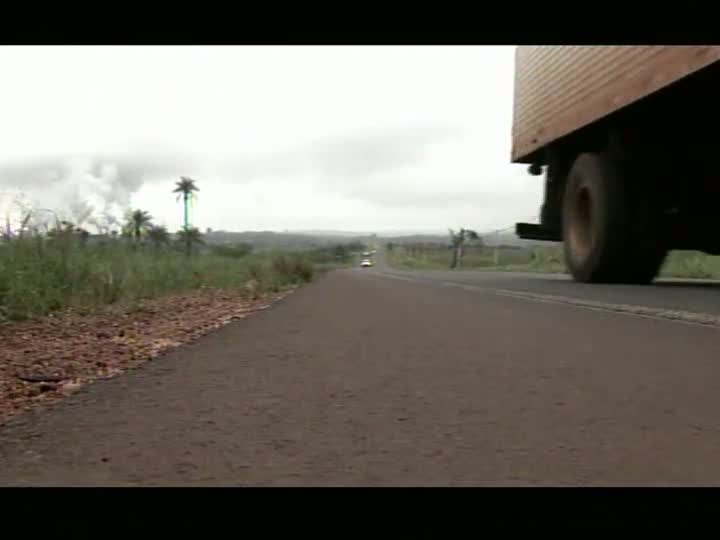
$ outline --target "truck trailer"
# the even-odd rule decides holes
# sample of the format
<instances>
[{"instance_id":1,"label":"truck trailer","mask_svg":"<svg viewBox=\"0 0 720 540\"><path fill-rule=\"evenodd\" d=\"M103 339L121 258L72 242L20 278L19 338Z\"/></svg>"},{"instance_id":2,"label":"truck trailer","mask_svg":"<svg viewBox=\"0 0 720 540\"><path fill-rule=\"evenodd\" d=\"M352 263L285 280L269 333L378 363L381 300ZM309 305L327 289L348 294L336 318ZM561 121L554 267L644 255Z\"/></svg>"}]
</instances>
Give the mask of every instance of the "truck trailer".
<instances>
[{"instance_id":1,"label":"truck trailer","mask_svg":"<svg viewBox=\"0 0 720 540\"><path fill-rule=\"evenodd\" d=\"M697 250L720 255L720 180L715 161L720 149L720 46L519 46L516 50L511 162L528 165L529 174L544 177L544 192L539 224L517 223L516 232L520 238L562 242L567 269L577 282L648 284L653 281L670 250Z\"/></svg>"}]
</instances>

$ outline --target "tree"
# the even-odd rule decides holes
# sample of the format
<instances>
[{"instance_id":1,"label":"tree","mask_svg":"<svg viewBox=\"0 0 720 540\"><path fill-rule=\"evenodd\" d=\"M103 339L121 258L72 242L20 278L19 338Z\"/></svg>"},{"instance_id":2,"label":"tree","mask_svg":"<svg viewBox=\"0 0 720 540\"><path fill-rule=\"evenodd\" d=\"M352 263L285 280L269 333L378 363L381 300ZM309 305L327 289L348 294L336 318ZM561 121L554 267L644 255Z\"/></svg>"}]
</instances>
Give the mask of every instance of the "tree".
<instances>
[{"instance_id":1,"label":"tree","mask_svg":"<svg viewBox=\"0 0 720 540\"><path fill-rule=\"evenodd\" d=\"M186 255L190 256L194 246L202 245L205 243L202 234L198 228L184 228L177 232L179 242L185 246Z\"/></svg>"},{"instance_id":2,"label":"tree","mask_svg":"<svg viewBox=\"0 0 720 540\"><path fill-rule=\"evenodd\" d=\"M90 236L88 231L80 227L78 227L72 222L64 220L56 220L55 227L47 232L48 238L58 241L70 242L75 241L79 241L80 245L84 246L87 242Z\"/></svg>"},{"instance_id":3,"label":"tree","mask_svg":"<svg viewBox=\"0 0 720 540\"><path fill-rule=\"evenodd\" d=\"M334 254L336 259L341 261L345 261L347 260L349 256L348 251L346 247L340 244L339 244L335 246L334 250Z\"/></svg>"},{"instance_id":4,"label":"tree","mask_svg":"<svg viewBox=\"0 0 720 540\"><path fill-rule=\"evenodd\" d=\"M152 226L152 217L148 212L138 209L130 213L127 218L126 229L127 234L135 239L136 242L139 242L143 233L148 231Z\"/></svg>"},{"instance_id":5,"label":"tree","mask_svg":"<svg viewBox=\"0 0 720 540\"><path fill-rule=\"evenodd\" d=\"M178 194L177 199L178 200L182 198L184 206L184 215L183 228L187 230L189 228L188 209L190 201L196 197L195 192L200 191L193 179L186 177L181 177L180 181L176 183L176 187L172 192Z\"/></svg>"},{"instance_id":6,"label":"tree","mask_svg":"<svg viewBox=\"0 0 720 540\"><path fill-rule=\"evenodd\" d=\"M34 216L32 210L26 210L20 224L18 231L18 235L22 237L32 232L33 228L31 223Z\"/></svg>"},{"instance_id":7,"label":"tree","mask_svg":"<svg viewBox=\"0 0 720 540\"><path fill-rule=\"evenodd\" d=\"M479 235L474 231L469 229L461 228L457 233L451 229L449 230L451 239L451 247L453 250L453 254L450 266L451 269L459 268L461 266L462 258L464 254L464 246L467 240L479 240Z\"/></svg>"},{"instance_id":8,"label":"tree","mask_svg":"<svg viewBox=\"0 0 720 540\"><path fill-rule=\"evenodd\" d=\"M148 230L148 237L154 246L154 247L159 249L160 247L169 243L170 239L170 235L166 227L162 226L151 226Z\"/></svg>"}]
</instances>

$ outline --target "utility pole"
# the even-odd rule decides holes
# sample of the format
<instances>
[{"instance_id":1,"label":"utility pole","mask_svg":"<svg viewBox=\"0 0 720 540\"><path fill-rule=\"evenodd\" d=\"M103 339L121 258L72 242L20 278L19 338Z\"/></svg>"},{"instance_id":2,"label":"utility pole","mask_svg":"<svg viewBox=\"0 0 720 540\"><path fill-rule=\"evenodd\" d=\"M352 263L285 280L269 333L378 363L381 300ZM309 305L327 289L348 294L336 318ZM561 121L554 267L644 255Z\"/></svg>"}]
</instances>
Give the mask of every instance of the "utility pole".
<instances>
[{"instance_id":1,"label":"utility pole","mask_svg":"<svg viewBox=\"0 0 720 540\"><path fill-rule=\"evenodd\" d=\"M499 245L500 239L499 234L500 230L496 230L495 233L494 257L494 266L499 266Z\"/></svg>"}]
</instances>

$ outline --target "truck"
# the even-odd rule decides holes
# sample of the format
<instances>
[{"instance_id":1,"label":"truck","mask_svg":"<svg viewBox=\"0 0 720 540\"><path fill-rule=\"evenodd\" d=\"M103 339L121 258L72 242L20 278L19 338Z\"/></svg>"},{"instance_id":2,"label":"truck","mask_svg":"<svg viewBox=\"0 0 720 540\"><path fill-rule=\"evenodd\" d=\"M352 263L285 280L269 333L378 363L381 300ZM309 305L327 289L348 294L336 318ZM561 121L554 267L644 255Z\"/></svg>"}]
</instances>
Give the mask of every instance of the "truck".
<instances>
[{"instance_id":1,"label":"truck","mask_svg":"<svg viewBox=\"0 0 720 540\"><path fill-rule=\"evenodd\" d=\"M715 166L720 147L720 46L524 46L516 47L511 162L526 165L529 173L545 181L538 223L516 223L516 234L523 239L562 242L566 266L575 282L649 284L656 278L669 250L696 250L720 255L720 179Z\"/></svg>"}]
</instances>

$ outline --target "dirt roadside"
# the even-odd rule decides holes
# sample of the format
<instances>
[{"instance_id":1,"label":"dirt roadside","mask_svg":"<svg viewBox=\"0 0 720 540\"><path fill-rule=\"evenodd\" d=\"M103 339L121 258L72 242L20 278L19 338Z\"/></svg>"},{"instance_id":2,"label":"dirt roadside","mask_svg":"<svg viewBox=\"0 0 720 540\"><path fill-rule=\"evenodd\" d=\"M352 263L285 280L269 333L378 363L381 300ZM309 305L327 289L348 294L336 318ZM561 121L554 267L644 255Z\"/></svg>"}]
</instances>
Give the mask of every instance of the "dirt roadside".
<instances>
[{"instance_id":1,"label":"dirt roadside","mask_svg":"<svg viewBox=\"0 0 720 540\"><path fill-rule=\"evenodd\" d=\"M0 324L0 426L15 415L58 400L97 380L107 379L137 367L183 345L193 342L235 320L242 319L269 306L295 290L291 288L281 292L252 298L243 290L234 291L207 289L144 301L131 311L109 309L102 313L81 316L71 312L38 320Z\"/></svg>"}]
</instances>

